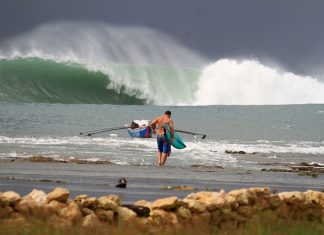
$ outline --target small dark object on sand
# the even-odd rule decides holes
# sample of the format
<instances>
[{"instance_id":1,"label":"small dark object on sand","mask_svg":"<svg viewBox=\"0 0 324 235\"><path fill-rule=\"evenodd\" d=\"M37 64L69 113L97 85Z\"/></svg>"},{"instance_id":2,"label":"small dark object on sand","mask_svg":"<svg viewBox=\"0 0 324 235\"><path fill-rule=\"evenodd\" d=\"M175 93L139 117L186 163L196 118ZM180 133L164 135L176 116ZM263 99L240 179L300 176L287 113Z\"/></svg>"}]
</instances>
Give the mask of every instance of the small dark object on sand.
<instances>
[{"instance_id":1,"label":"small dark object on sand","mask_svg":"<svg viewBox=\"0 0 324 235\"><path fill-rule=\"evenodd\" d=\"M116 187L121 188L126 188L127 182L125 178L122 178L118 180L118 185L117 183Z\"/></svg>"}]
</instances>

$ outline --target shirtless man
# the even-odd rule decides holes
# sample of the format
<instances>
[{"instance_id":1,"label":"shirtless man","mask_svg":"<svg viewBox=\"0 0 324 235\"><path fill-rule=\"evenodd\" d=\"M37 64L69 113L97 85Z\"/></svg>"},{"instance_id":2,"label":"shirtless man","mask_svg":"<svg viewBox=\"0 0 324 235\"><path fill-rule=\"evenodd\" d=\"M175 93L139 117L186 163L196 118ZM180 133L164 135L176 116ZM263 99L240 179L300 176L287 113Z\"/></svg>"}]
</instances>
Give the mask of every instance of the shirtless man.
<instances>
[{"instance_id":1,"label":"shirtless man","mask_svg":"<svg viewBox=\"0 0 324 235\"><path fill-rule=\"evenodd\" d=\"M164 115L156 117L151 123L151 126L154 134L156 134L156 130L155 129L157 124L158 130L157 136L158 154L157 152L158 162L159 166L164 166L164 165L169 154L171 149L171 144L174 139L174 131L173 122L171 119L171 113L170 111L166 111ZM165 124L169 124L171 131L172 141L168 142L165 135L165 131L169 131L164 126Z\"/></svg>"}]
</instances>

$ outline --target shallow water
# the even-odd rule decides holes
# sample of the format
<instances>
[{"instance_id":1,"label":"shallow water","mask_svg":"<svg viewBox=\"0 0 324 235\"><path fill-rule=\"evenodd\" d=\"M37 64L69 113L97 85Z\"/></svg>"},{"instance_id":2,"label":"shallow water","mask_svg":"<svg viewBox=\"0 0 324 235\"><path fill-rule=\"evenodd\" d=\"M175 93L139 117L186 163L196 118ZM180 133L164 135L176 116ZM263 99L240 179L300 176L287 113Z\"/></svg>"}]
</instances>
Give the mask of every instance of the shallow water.
<instances>
[{"instance_id":1,"label":"shallow water","mask_svg":"<svg viewBox=\"0 0 324 235\"><path fill-rule=\"evenodd\" d=\"M135 119L152 119L157 115L161 114L167 109L171 110L176 129L196 132L207 134L207 138L203 140L198 136L181 134L188 147L184 150L173 149L171 157L167 162L168 166L179 167L195 165L220 166L227 168L260 169L265 162L276 163L318 162L324 165L324 105L293 105L271 106L182 106L167 107L161 106L147 106L83 104L74 105L70 104L42 104L0 103L0 158L6 158L10 157L23 158L38 155L62 159L85 159L93 161L102 160L107 160L119 165L152 166L156 164L155 154L156 148L155 139L132 139L128 137L126 130L117 131L95 135L90 137L78 134L84 131L118 126L122 126ZM245 151L247 155L226 154L224 150Z\"/></svg>"}]
</instances>

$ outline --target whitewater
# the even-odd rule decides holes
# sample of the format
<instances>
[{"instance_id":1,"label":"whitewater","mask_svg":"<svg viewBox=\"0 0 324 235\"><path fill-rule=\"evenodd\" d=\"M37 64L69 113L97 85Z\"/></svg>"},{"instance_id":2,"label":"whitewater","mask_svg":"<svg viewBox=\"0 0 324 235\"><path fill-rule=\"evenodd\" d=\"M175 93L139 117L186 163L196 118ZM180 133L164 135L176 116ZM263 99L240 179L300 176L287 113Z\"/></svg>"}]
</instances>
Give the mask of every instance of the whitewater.
<instances>
[{"instance_id":1,"label":"whitewater","mask_svg":"<svg viewBox=\"0 0 324 235\"><path fill-rule=\"evenodd\" d=\"M280 68L264 64L256 59L221 58L217 61L211 62L203 56L184 46L169 36L156 30L137 26L116 26L93 22L56 22L41 25L30 31L1 43L0 48L0 101L5 102L50 103L82 103L135 104L170 105L249 105L292 104L324 104L324 83L317 78L310 76L298 75Z\"/></svg>"}]
</instances>

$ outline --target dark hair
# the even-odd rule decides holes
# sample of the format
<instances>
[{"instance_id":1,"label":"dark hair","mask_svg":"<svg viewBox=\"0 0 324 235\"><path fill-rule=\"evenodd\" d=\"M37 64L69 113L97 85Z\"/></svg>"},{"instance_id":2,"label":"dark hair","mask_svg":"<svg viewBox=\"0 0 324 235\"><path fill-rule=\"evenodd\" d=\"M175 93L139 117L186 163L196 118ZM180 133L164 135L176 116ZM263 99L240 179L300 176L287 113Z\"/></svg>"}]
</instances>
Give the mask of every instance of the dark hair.
<instances>
[{"instance_id":1,"label":"dark hair","mask_svg":"<svg viewBox=\"0 0 324 235\"><path fill-rule=\"evenodd\" d=\"M165 115L171 115L171 111L165 111Z\"/></svg>"}]
</instances>

